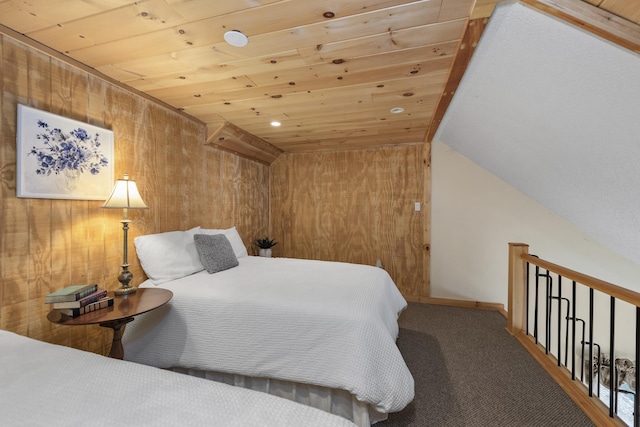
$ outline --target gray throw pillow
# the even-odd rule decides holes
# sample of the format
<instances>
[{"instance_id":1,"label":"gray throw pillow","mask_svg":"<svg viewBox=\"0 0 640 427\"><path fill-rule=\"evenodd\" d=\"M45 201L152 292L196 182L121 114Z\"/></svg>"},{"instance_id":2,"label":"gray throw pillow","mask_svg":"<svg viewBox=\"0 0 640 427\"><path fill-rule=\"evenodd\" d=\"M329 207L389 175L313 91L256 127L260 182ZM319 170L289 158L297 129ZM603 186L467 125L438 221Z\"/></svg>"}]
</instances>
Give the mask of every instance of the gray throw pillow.
<instances>
[{"instance_id":1,"label":"gray throw pillow","mask_svg":"<svg viewBox=\"0 0 640 427\"><path fill-rule=\"evenodd\" d=\"M194 240L201 262L209 274L229 269L238 266L239 263L230 242L224 234L209 235L201 234L194 234Z\"/></svg>"}]
</instances>

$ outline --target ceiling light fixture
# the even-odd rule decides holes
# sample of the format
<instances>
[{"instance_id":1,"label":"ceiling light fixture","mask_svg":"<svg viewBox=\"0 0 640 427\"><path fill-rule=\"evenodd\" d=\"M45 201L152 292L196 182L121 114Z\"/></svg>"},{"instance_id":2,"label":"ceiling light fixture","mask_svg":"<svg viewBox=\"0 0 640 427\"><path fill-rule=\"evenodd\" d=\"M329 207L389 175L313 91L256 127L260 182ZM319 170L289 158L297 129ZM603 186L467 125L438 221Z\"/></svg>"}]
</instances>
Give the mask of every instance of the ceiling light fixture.
<instances>
[{"instance_id":1,"label":"ceiling light fixture","mask_svg":"<svg viewBox=\"0 0 640 427\"><path fill-rule=\"evenodd\" d=\"M277 127L281 126L281 122L277 121L271 121L271 126Z\"/></svg>"},{"instance_id":2,"label":"ceiling light fixture","mask_svg":"<svg viewBox=\"0 0 640 427\"><path fill-rule=\"evenodd\" d=\"M400 107L395 107L390 110L390 112L394 114L398 114L403 112L405 111L404 108Z\"/></svg>"},{"instance_id":3,"label":"ceiling light fixture","mask_svg":"<svg viewBox=\"0 0 640 427\"><path fill-rule=\"evenodd\" d=\"M245 47L248 43L248 38L243 33L238 30L227 31L224 35L224 40L230 45L236 47Z\"/></svg>"}]
</instances>

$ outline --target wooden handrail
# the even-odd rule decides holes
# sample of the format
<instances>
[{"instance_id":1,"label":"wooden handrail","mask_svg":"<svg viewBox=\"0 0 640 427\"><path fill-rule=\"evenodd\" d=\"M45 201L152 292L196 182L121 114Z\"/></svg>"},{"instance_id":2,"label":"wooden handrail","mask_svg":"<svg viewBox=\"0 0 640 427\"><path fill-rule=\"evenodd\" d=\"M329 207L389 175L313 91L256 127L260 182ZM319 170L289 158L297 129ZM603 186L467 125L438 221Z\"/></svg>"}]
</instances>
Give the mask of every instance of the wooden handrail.
<instances>
[{"instance_id":1,"label":"wooden handrail","mask_svg":"<svg viewBox=\"0 0 640 427\"><path fill-rule=\"evenodd\" d=\"M529 262L531 264L536 265L570 280L574 280L579 283L614 297L617 299L623 300L640 308L640 294L631 290L610 283L550 262L528 254L521 254L520 257L523 261Z\"/></svg>"}]
</instances>

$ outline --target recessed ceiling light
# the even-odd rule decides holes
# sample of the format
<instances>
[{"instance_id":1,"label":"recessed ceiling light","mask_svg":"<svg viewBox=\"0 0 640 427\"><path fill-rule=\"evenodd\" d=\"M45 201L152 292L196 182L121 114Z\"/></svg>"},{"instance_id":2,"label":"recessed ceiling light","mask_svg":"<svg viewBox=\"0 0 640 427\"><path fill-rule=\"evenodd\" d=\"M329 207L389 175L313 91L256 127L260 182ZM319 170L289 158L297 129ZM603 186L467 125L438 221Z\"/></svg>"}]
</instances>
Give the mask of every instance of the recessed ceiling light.
<instances>
[{"instance_id":1,"label":"recessed ceiling light","mask_svg":"<svg viewBox=\"0 0 640 427\"><path fill-rule=\"evenodd\" d=\"M237 30L227 31L224 35L224 40L232 46L237 47L245 47L248 43L248 38L244 34Z\"/></svg>"},{"instance_id":2,"label":"recessed ceiling light","mask_svg":"<svg viewBox=\"0 0 640 427\"><path fill-rule=\"evenodd\" d=\"M281 126L281 123L278 121L273 121L269 124L271 124L271 126L277 127Z\"/></svg>"},{"instance_id":3,"label":"recessed ceiling light","mask_svg":"<svg viewBox=\"0 0 640 427\"><path fill-rule=\"evenodd\" d=\"M394 114L398 114L403 112L405 111L404 108L400 107L395 107L390 110L390 112Z\"/></svg>"}]
</instances>

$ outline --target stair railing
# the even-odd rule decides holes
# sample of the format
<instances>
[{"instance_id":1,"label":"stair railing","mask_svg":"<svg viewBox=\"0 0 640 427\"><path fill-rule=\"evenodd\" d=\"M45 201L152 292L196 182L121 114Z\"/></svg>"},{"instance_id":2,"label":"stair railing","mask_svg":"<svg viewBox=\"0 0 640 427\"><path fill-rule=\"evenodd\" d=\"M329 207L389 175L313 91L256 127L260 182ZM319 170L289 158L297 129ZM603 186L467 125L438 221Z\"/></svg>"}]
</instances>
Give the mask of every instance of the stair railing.
<instances>
[{"instance_id":1,"label":"stair railing","mask_svg":"<svg viewBox=\"0 0 640 427\"><path fill-rule=\"evenodd\" d=\"M635 340L634 374L633 387L640 383L640 370L636 369L640 353L640 293L601 280L550 262L529 253L529 245L520 243L509 243L509 286L508 290L509 306L507 322L507 329L547 371L583 411L599 426L627 426L617 413L619 392L631 393L627 390L619 390L618 360L628 359L616 359L616 302L635 309L635 327L632 336L623 339ZM594 341L594 325L598 322L609 322L609 327L606 345ZM594 292L608 299L608 318L595 313ZM601 378L601 370L608 367L609 401L607 405L600 400L600 383L606 383L607 378ZM636 393L631 392L634 396L631 426L640 427L640 399ZM609 365L602 364L601 347L609 347ZM578 368L576 353L577 348L581 351L580 364ZM593 383L597 379L597 392L594 393ZM585 350L588 349L588 357L585 362ZM577 290L581 292L582 298L578 297ZM588 331L585 337L585 325ZM594 359L594 347L597 352Z\"/></svg>"}]
</instances>

